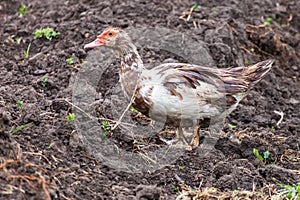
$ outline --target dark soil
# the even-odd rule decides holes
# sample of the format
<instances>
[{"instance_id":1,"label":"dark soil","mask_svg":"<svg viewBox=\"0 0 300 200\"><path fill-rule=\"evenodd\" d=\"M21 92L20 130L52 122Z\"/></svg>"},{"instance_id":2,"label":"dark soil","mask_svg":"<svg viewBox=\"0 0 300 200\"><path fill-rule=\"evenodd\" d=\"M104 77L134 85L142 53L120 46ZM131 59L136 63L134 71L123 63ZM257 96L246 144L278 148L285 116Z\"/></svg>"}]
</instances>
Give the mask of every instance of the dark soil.
<instances>
[{"instance_id":1,"label":"dark soil","mask_svg":"<svg viewBox=\"0 0 300 200\"><path fill-rule=\"evenodd\" d=\"M151 1L151 3L139 1L91 1L85 0L55 1L22 1L30 7L24 17L19 17L20 0L2 0L0 4L0 78L0 199L170 199L175 199L181 189L176 191L180 183L178 176L189 186L194 188L215 187L222 191L239 189L252 191L274 183L274 179L284 184L292 184L300 181L300 89L300 5L297 0L281 0L276 2L271 0L221 1L204 1L199 3L201 7L193 12L189 21L179 18L194 5L195 1ZM257 85L227 119L227 123L237 126L233 129L225 125L213 149L203 155L196 149L180 156L176 162L157 170L143 173L132 173L119 171L105 165L91 153L79 138L76 123L67 121L66 116L72 112L72 93L76 76L84 66L83 62L87 57L87 52L83 49L83 45L93 40L97 34L109 25L123 27L152 27L159 26L190 35L197 41L203 41L216 66L225 67L250 64L270 58L276 59L274 67L268 76ZM118 68L110 68L102 80L105 84L101 83L95 116L106 118L111 116L110 111L102 107L111 94L111 90L118 80ZM169 52L145 49L139 49L146 63L161 62L172 56ZM33 33L37 28L52 27L61 34L50 41L46 39L33 39ZM135 151L131 140L124 137L118 131L111 137L120 147ZM265 163L257 159L253 154L254 147L262 154L268 150L271 154ZM24 57L24 51L31 42L29 57ZM276 125L281 117L274 110L284 112L282 123ZM153 137L147 143L163 144ZM28 126L13 134L12 131L23 125ZM268 17L273 19L270 25L263 24ZM138 121L147 125L149 121L141 117ZM73 64L68 64L66 60L71 57L75 59ZM18 106L18 100L24 101L22 107ZM43 76L48 77L43 87ZM117 59L112 65L117 66ZM15 42L21 37L20 43Z\"/></svg>"}]
</instances>

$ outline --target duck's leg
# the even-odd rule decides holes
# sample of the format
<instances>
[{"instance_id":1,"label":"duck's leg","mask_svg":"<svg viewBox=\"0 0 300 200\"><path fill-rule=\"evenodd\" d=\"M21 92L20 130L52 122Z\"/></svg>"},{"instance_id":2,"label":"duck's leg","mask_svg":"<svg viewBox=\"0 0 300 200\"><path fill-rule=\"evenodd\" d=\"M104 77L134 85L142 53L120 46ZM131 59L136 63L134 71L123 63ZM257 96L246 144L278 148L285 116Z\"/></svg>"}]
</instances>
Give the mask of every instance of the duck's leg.
<instances>
[{"instance_id":1,"label":"duck's leg","mask_svg":"<svg viewBox=\"0 0 300 200\"><path fill-rule=\"evenodd\" d=\"M168 145L170 145L177 141L177 138L175 136L177 133L178 132L172 129L166 129L166 127L162 128L158 133L158 135L160 140Z\"/></svg>"},{"instance_id":2,"label":"duck's leg","mask_svg":"<svg viewBox=\"0 0 300 200\"><path fill-rule=\"evenodd\" d=\"M175 144L179 144L180 142L184 145L188 145L187 140L183 133L183 129L184 128L180 127L178 129L177 127L176 134L176 138L171 140L166 139L162 137L159 137L159 139L169 145ZM170 135L175 134L175 132L170 130L165 130L160 132L161 135L161 133L166 134L166 133Z\"/></svg>"},{"instance_id":3,"label":"duck's leg","mask_svg":"<svg viewBox=\"0 0 300 200\"><path fill-rule=\"evenodd\" d=\"M180 141L185 145L187 145L187 143L188 145L187 140L183 133L183 128L181 127L179 127L177 131L177 136L176 136L178 141Z\"/></svg>"},{"instance_id":4,"label":"duck's leg","mask_svg":"<svg viewBox=\"0 0 300 200\"><path fill-rule=\"evenodd\" d=\"M198 126L195 126L192 140L191 141L189 146L188 144L187 150L190 150L190 152L193 148L198 146L199 145L200 137L199 135L200 125L196 125Z\"/></svg>"}]
</instances>

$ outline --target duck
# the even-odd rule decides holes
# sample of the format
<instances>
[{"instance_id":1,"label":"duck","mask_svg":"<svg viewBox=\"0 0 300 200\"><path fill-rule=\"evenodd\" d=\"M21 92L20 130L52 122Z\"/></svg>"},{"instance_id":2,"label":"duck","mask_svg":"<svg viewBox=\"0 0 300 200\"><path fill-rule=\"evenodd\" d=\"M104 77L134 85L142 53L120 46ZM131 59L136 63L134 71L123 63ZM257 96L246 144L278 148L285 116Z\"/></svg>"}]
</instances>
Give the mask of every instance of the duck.
<instances>
[{"instance_id":1,"label":"duck","mask_svg":"<svg viewBox=\"0 0 300 200\"><path fill-rule=\"evenodd\" d=\"M212 124L218 121L223 120L232 112L253 87L269 73L275 60L271 59L266 60L247 66L241 66L226 68L213 68L186 63L167 63L161 64L151 69L145 68L143 61L130 37L126 31L118 27L108 27L91 42L85 45L83 49L91 49L104 46L112 49L120 60L119 73L119 80L126 98L131 101L133 107L143 114L155 121L161 122L176 129L176 136L175 141L180 142L186 145L187 149L191 150L199 145L200 137L200 129L207 128ZM185 129L193 129L191 142L188 144L185 134Z\"/></svg>"}]
</instances>

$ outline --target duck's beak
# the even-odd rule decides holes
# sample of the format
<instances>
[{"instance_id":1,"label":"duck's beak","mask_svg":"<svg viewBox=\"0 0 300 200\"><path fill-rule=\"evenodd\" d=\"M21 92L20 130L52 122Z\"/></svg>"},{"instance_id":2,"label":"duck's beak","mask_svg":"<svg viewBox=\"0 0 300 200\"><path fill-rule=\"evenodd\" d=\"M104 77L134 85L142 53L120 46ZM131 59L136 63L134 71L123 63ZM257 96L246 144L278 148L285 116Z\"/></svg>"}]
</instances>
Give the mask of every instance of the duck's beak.
<instances>
[{"instance_id":1,"label":"duck's beak","mask_svg":"<svg viewBox=\"0 0 300 200\"><path fill-rule=\"evenodd\" d=\"M104 44L104 40L98 37L97 39L92 42L85 45L84 48L85 49L90 48L94 48L99 46L103 46Z\"/></svg>"}]
</instances>

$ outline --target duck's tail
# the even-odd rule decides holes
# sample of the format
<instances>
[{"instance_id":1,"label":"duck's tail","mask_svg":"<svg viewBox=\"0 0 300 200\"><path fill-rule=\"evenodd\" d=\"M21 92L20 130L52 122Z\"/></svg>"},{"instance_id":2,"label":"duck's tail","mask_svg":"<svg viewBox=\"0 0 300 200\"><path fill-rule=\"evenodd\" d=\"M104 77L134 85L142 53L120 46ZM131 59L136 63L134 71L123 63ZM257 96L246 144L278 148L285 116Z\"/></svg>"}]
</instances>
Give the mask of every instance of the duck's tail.
<instances>
[{"instance_id":1,"label":"duck's tail","mask_svg":"<svg viewBox=\"0 0 300 200\"><path fill-rule=\"evenodd\" d=\"M265 77L272 67L272 65L274 62L273 58L268 60L262 61L258 63L245 67L241 67L231 68L229 71L236 74L240 74L246 82L248 82L250 86L252 86L259 82L261 79Z\"/></svg>"}]
</instances>

